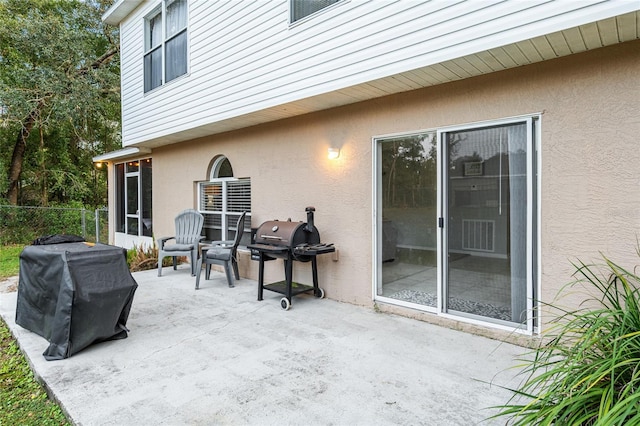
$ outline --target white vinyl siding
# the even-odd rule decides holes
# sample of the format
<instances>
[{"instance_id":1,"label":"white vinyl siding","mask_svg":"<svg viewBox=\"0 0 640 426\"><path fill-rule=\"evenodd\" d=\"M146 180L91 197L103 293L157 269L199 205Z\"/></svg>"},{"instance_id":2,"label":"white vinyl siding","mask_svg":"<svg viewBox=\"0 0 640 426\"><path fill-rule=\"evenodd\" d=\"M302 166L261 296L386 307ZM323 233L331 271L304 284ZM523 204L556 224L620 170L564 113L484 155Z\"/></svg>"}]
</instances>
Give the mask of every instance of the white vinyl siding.
<instances>
[{"instance_id":1,"label":"white vinyl siding","mask_svg":"<svg viewBox=\"0 0 640 426\"><path fill-rule=\"evenodd\" d=\"M531 38L531 52L550 52L554 58L560 54L537 46L541 36L633 10L633 2L565 1L457 1L435 2L409 1L344 1L324 10L322 14L299 25L289 26L289 0L261 1L257 2L193 0L188 4L190 77L143 96L142 37L140 21L155 5L142 6L121 25L122 53L123 146L164 138L169 142L177 132L193 129L190 138L212 133L210 126L223 121L242 117L243 127L277 117L279 112L268 109L283 105L299 114L315 110L314 96L334 92L336 106L358 98L358 93L348 91L350 87L404 72L397 80L366 89L378 96L421 87L419 80L448 81L473 75L469 70L500 70L516 62L525 52L499 50L504 46ZM483 52L493 53L474 63L459 60L462 56ZM262 110L263 117L248 116ZM440 63L426 71L424 67ZM306 103L290 104L305 99Z\"/></svg>"}]
</instances>

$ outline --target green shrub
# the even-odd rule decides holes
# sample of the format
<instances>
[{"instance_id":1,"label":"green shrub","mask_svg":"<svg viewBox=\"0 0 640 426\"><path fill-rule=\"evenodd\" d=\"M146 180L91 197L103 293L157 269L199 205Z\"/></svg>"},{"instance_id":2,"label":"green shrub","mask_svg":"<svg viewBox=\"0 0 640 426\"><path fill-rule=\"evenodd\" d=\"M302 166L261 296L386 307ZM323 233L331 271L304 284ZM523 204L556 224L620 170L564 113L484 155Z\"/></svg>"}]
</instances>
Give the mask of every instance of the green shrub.
<instances>
[{"instance_id":1,"label":"green shrub","mask_svg":"<svg viewBox=\"0 0 640 426\"><path fill-rule=\"evenodd\" d=\"M68 205L54 206L46 208L23 206L0 205L0 245L17 244L29 244L37 238L45 235L62 234L69 234L83 236L83 228L82 223L83 211L82 206L77 203L67 204ZM90 223L85 223L86 230L93 232L94 224L91 219ZM85 218L91 218L92 214L85 211Z\"/></svg>"},{"instance_id":2,"label":"green shrub","mask_svg":"<svg viewBox=\"0 0 640 426\"><path fill-rule=\"evenodd\" d=\"M131 271L133 272L152 269L157 267L158 251L155 243L152 247L144 246L135 246L127 251L127 262Z\"/></svg>"},{"instance_id":3,"label":"green shrub","mask_svg":"<svg viewBox=\"0 0 640 426\"><path fill-rule=\"evenodd\" d=\"M523 372L525 380L508 404L497 408L501 411L494 417L509 416L513 425L585 425L595 426L614 425L640 425L640 277L605 258L605 264L600 266L581 263L575 265L578 280L570 285L575 288L578 284L589 290L589 298L580 309L573 311L559 310L560 314L552 326L545 342L526 357Z\"/></svg>"},{"instance_id":4,"label":"green shrub","mask_svg":"<svg viewBox=\"0 0 640 426\"><path fill-rule=\"evenodd\" d=\"M135 246L127 251L127 263L131 272L147 270L157 268L158 258L158 249L154 242L152 247L146 246ZM166 256L163 260L163 267L168 266L172 266L172 258ZM177 260L179 264L186 262L186 257L179 256Z\"/></svg>"}]
</instances>

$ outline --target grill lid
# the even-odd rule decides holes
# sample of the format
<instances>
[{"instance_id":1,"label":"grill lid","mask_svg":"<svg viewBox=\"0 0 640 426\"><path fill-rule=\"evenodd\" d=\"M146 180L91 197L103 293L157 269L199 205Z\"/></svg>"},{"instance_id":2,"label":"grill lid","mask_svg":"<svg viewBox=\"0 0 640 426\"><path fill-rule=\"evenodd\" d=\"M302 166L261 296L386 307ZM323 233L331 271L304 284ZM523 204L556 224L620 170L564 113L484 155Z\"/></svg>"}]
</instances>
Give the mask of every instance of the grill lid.
<instances>
[{"instance_id":1,"label":"grill lid","mask_svg":"<svg viewBox=\"0 0 640 426\"><path fill-rule=\"evenodd\" d=\"M301 222L292 222L291 219L284 221L274 220L265 222L256 230L254 243L251 247L257 250L261 248L254 245L260 246L283 247L290 249L300 245L310 245L320 243L320 236L318 231L314 224L314 207L307 207L305 210L307 214L307 223Z\"/></svg>"},{"instance_id":2,"label":"grill lid","mask_svg":"<svg viewBox=\"0 0 640 426\"><path fill-rule=\"evenodd\" d=\"M282 246L290 248L304 243L311 244L320 243L320 238L317 229L309 230L304 222L295 222L274 220L265 222L259 227L255 235L255 244L263 244L275 246Z\"/></svg>"},{"instance_id":3,"label":"grill lid","mask_svg":"<svg viewBox=\"0 0 640 426\"><path fill-rule=\"evenodd\" d=\"M281 222L276 220L274 221L267 221L261 225L256 234L256 243L290 246L290 242L295 235L298 228L303 227L305 223L299 222Z\"/></svg>"}]
</instances>

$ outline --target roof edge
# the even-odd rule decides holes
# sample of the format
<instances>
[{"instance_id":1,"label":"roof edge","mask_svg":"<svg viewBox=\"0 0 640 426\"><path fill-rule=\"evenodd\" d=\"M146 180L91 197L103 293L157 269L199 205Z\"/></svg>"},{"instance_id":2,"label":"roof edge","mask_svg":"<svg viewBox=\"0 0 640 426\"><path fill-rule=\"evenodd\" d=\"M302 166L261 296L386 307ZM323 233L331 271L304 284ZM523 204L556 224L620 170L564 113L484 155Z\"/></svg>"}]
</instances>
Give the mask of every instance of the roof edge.
<instances>
[{"instance_id":1,"label":"roof edge","mask_svg":"<svg viewBox=\"0 0 640 426\"><path fill-rule=\"evenodd\" d=\"M93 157L92 159L94 163L97 162L112 161L134 156L142 154L147 154L151 153L151 149L144 147L129 147L110 152L100 155Z\"/></svg>"},{"instance_id":2,"label":"roof edge","mask_svg":"<svg viewBox=\"0 0 640 426\"><path fill-rule=\"evenodd\" d=\"M128 15L140 5L145 0L117 0L104 14L102 17L102 21L107 24L116 26L120 24Z\"/></svg>"}]
</instances>

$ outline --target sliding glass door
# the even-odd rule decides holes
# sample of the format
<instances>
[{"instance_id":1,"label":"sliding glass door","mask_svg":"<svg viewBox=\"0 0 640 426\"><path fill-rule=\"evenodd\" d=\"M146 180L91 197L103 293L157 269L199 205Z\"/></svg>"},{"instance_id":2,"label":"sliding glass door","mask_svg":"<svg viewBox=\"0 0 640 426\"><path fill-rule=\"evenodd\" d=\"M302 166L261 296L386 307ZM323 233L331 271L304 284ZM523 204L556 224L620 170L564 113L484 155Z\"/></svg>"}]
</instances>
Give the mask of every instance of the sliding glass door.
<instances>
[{"instance_id":1,"label":"sliding glass door","mask_svg":"<svg viewBox=\"0 0 640 426\"><path fill-rule=\"evenodd\" d=\"M437 307L437 148L435 131L417 134L382 139L378 141L379 175L378 186L380 215L378 220L379 236L378 264L380 265L380 277L377 287L377 296L388 297L398 301L432 307Z\"/></svg>"},{"instance_id":2,"label":"sliding glass door","mask_svg":"<svg viewBox=\"0 0 640 426\"><path fill-rule=\"evenodd\" d=\"M447 163L442 165L444 181L443 200L444 233L443 268L443 310L449 313L519 324L526 322L532 294L529 290L531 286L532 228L532 181L528 166L532 159L532 123L529 120L486 127L441 132L442 147Z\"/></svg>"},{"instance_id":3,"label":"sliding glass door","mask_svg":"<svg viewBox=\"0 0 640 426\"><path fill-rule=\"evenodd\" d=\"M426 132L376 139L377 248L376 253L377 272L375 298L393 303L466 318L532 330L536 247L536 192L535 117L496 122L484 125L454 127Z\"/></svg>"}]
</instances>

